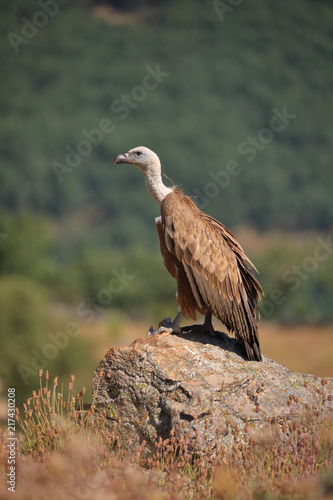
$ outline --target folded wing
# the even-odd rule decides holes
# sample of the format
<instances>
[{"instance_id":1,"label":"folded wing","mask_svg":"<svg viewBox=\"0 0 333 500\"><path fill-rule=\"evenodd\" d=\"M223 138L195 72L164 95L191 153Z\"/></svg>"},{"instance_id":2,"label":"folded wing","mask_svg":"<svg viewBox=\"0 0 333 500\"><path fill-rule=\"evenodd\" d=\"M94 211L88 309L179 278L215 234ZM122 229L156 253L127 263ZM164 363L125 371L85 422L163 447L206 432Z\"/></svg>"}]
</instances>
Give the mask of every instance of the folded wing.
<instances>
[{"instance_id":1,"label":"folded wing","mask_svg":"<svg viewBox=\"0 0 333 500\"><path fill-rule=\"evenodd\" d=\"M224 323L228 330L233 331L236 337L244 341L249 359L261 360L261 356L256 319L259 315L258 304L262 290L259 283L246 263L251 263L231 233L218 221L199 210L189 197L183 196L180 191L175 190L164 198L161 204L161 219L157 221L157 225L164 262L170 274L178 280L178 302L183 314L195 317L196 310L203 314L209 311Z\"/></svg>"}]
</instances>

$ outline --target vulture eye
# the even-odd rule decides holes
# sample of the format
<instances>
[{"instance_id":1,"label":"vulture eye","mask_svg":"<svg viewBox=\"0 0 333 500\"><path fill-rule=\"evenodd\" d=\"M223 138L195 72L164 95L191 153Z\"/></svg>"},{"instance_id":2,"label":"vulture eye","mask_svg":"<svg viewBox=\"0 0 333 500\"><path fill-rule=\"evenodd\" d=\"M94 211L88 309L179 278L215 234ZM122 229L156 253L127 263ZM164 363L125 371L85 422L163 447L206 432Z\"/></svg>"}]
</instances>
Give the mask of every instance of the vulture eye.
<instances>
[{"instance_id":1,"label":"vulture eye","mask_svg":"<svg viewBox=\"0 0 333 500\"><path fill-rule=\"evenodd\" d=\"M142 155L142 152L139 151L135 153L135 157L136 156L138 157Z\"/></svg>"}]
</instances>

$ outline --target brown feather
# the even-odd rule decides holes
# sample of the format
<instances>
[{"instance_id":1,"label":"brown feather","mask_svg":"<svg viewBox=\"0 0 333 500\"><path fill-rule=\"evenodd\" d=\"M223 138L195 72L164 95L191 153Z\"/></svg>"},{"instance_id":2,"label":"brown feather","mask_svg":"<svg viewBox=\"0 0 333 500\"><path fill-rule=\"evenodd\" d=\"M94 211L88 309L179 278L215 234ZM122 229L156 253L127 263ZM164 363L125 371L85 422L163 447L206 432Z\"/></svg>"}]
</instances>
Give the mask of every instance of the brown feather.
<instances>
[{"instance_id":1,"label":"brown feather","mask_svg":"<svg viewBox=\"0 0 333 500\"><path fill-rule=\"evenodd\" d=\"M183 265L169 249L166 243L165 234L163 230L161 216L155 220L160 241L160 247L165 267L173 277L177 279L178 286L177 295L177 302L180 309L184 315L190 317L194 320L196 319L196 313L198 310L201 314L205 314L205 311L199 308L197 301L194 295Z\"/></svg>"},{"instance_id":2,"label":"brown feather","mask_svg":"<svg viewBox=\"0 0 333 500\"><path fill-rule=\"evenodd\" d=\"M260 346L256 319L259 315L257 303L263 293L259 283L246 263L252 264L234 237L221 223L198 209L190 198L186 197L179 190L175 190L164 198L161 204L161 217L156 221L160 242L161 252L167 269L173 277L177 279L178 289L177 299L179 307L183 314L194 319L198 310L202 315L209 311L223 322L227 328L235 333L236 337L244 341L249 359L256 360L261 360Z\"/></svg>"}]
</instances>

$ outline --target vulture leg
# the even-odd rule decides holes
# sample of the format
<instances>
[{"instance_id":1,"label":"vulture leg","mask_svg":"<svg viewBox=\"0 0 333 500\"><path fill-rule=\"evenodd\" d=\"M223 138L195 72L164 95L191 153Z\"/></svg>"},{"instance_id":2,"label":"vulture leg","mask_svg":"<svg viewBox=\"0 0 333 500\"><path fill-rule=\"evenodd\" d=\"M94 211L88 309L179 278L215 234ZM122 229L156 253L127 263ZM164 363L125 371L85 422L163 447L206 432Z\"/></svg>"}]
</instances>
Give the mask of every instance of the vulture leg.
<instances>
[{"instance_id":1,"label":"vulture leg","mask_svg":"<svg viewBox=\"0 0 333 500\"><path fill-rule=\"evenodd\" d=\"M181 329L180 325L183 316L181 312L179 312L173 322L170 318L167 318L161 321L159 326L155 331L151 326L148 332L148 336L151 336L155 334L168 333L174 333L178 334L181 333Z\"/></svg>"},{"instance_id":2,"label":"vulture leg","mask_svg":"<svg viewBox=\"0 0 333 500\"><path fill-rule=\"evenodd\" d=\"M215 331L212 324L212 313L209 311L205 313L205 316L204 323L199 325L200 324L191 325L184 327L183 330L192 332L193 331L197 333L206 333L210 335L215 337L216 335Z\"/></svg>"},{"instance_id":3,"label":"vulture leg","mask_svg":"<svg viewBox=\"0 0 333 500\"><path fill-rule=\"evenodd\" d=\"M212 336L215 336L215 332L212 323L212 314L210 311L205 314L205 319L203 325L203 327L204 331L205 331Z\"/></svg>"}]
</instances>

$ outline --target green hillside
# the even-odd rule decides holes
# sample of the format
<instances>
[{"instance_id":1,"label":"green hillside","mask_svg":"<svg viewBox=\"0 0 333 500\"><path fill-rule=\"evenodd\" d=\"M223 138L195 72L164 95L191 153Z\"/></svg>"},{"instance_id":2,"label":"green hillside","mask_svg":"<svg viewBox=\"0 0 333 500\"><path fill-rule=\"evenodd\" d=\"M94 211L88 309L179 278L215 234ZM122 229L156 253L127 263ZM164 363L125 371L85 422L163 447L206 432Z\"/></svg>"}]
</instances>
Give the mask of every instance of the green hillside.
<instances>
[{"instance_id":1,"label":"green hillside","mask_svg":"<svg viewBox=\"0 0 333 500\"><path fill-rule=\"evenodd\" d=\"M333 214L331 146L332 118L332 46L333 8L329 3L301 0L290 3L267 1L242 2L236 8L226 2L164 2L159 6L154 2L110 2L109 7L95 3L74 1L65 6L60 2L42 8L43 3L16 0L8 4L2 1L1 36L2 79L0 83L2 118L0 129L1 158L0 195L2 209L9 214L28 212L44 219L52 236L53 268L65 263L78 264L78 254L93 260L92 253L123 254L139 246L145 251L158 248L153 219L158 212L156 204L146 193L142 176L130 166L114 168L113 157L141 143L159 153L165 174L190 195L196 196L199 207L221 220L229 227L249 226L261 231L290 231L319 230L326 235L332 224ZM19 271L33 275L21 262ZM15 272L15 268L8 268L2 263L3 272Z\"/></svg>"},{"instance_id":2,"label":"green hillside","mask_svg":"<svg viewBox=\"0 0 333 500\"><path fill-rule=\"evenodd\" d=\"M154 2L114 2L117 7L76 1L64 6L59 2L43 8L44 3L16 1L3 4L1 20L1 48L3 76L0 83L2 118L0 129L1 158L0 195L2 209L9 214L29 213L33 223L36 213L46 221L45 230L52 240L47 256L42 251L36 258L38 263L47 258L42 272L27 270L27 261L8 268L6 262L0 262L3 272L22 272L46 281L51 276L56 279L65 263L71 266L73 296L77 296L82 286L79 261L88 259L93 269L90 278L94 281L98 264L102 266L112 255L112 262L139 246L143 253L158 248L153 219L159 210L146 192L142 176L130 166L114 168L113 157L141 143L159 153L165 174L188 194L196 197L199 207L221 220L229 227L249 226L261 231L318 230L326 234L332 224L333 209L330 136L332 131L332 43L333 9L327 2L296 1L291 4L271 1L244 2L235 7L225 2L164 2L159 6ZM61 287L67 299L72 293L64 283ZM9 222L12 242L17 224ZM13 256L9 242L6 251Z\"/></svg>"}]
</instances>

